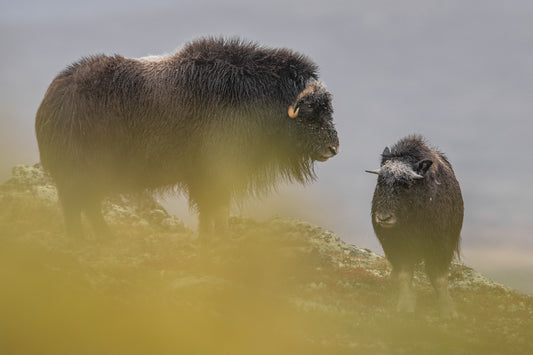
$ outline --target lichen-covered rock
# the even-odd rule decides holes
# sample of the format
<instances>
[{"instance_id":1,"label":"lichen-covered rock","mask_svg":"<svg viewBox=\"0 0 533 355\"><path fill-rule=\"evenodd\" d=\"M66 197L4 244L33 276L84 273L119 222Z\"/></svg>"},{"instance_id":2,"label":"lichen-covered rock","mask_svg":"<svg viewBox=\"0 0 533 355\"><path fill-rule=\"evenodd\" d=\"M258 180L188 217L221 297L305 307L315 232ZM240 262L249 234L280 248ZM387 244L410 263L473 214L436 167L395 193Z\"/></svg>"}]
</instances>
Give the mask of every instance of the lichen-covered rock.
<instances>
[{"instance_id":1,"label":"lichen-covered rock","mask_svg":"<svg viewBox=\"0 0 533 355\"><path fill-rule=\"evenodd\" d=\"M452 263L450 274L450 285L455 289L466 290L470 290L474 291L484 288L503 289L501 290L511 291L511 289L488 278L473 269L462 264L456 263Z\"/></svg>"},{"instance_id":2,"label":"lichen-covered rock","mask_svg":"<svg viewBox=\"0 0 533 355\"><path fill-rule=\"evenodd\" d=\"M162 229L176 231L186 231L187 227L178 218L169 215L162 205L148 192L126 195L120 195L109 198L104 201L103 206L104 217L109 224L114 225L124 225L142 228L148 228L155 227ZM34 198L38 201L59 208L57 190L53 181L49 175L43 170L40 164L32 166L18 165L13 168L11 178L4 183L0 188L0 199L12 199L15 195L20 194Z\"/></svg>"},{"instance_id":3,"label":"lichen-covered rock","mask_svg":"<svg viewBox=\"0 0 533 355\"><path fill-rule=\"evenodd\" d=\"M35 166L18 165L12 168L12 177L8 181L4 183L4 186L10 187L16 189L31 189L37 186L46 186L53 185L53 182L49 175L43 170L40 164L33 165Z\"/></svg>"},{"instance_id":4,"label":"lichen-covered rock","mask_svg":"<svg viewBox=\"0 0 533 355\"><path fill-rule=\"evenodd\" d=\"M33 166L18 165L12 168L12 177L0 187L0 198L6 198L15 194L27 194L33 196L39 200L46 203L51 204L57 203L58 199L57 191L51 178L42 168L39 163Z\"/></svg>"}]
</instances>

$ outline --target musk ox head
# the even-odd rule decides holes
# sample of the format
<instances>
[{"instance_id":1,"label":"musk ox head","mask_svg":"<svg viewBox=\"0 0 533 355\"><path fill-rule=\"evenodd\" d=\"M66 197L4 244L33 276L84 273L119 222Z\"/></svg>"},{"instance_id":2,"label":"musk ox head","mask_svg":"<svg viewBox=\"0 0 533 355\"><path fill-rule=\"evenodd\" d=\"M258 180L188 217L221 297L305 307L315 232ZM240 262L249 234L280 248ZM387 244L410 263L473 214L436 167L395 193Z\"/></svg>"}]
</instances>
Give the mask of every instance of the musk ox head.
<instances>
[{"instance_id":1,"label":"musk ox head","mask_svg":"<svg viewBox=\"0 0 533 355\"><path fill-rule=\"evenodd\" d=\"M331 102L331 95L326 89L323 84L313 79L303 91L299 94L297 98L288 108L288 117L298 125L298 130L303 139L300 140L304 146L303 149L309 156L313 160L319 161L323 162L336 155L339 149L339 139L332 120L333 109Z\"/></svg>"},{"instance_id":2,"label":"musk ox head","mask_svg":"<svg viewBox=\"0 0 533 355\"><path fill-rule=\"evenodd\" d=\"M390 150L387 146L382 154L382 163L380 168L376 170L366 170L366 172L379 175L372 204L372 222L375 228L393 228L409 220L409 218L416 215L416 209L421 207L419 202L423 200L425 186L424 181L427 172L433 163L431 160L424 160L418 161L409 156L396 157L392 155Z\"/></svg>"}]
</instances>

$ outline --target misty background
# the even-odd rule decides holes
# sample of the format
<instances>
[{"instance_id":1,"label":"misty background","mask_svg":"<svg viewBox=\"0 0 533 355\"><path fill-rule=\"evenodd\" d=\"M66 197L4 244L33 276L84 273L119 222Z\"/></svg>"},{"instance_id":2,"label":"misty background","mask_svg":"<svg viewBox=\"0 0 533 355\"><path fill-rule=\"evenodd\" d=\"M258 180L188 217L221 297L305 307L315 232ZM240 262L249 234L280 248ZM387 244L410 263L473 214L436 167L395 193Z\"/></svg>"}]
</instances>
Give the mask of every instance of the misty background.
<instances>
[{"instance_id":1,"label":"misty background","mask_svg":"<svg viewBox=\"0 0 533 355\"><path fill-rule=\"evenodd\" d=\"M295 216L335 232L344 240L383 254L371 227L370 206L376 178L363 170L378 168L380 154L384 147L411 133L419 133L448 155L460 182L465 203L462 256L464 262L499 281L533 294L533 188L533 165L530 161L533 121L533 1L473 1L467 0L431 1L271 0L267 1L163 0L96 0L81 2L69 0L0 0L0 183L9 177L11 167L18 164L33 164L39 161L34 129L35 113L50 82L66 66L84 56L102 53L138 57L175 52L190 40L209 35L238 36L271 47L288 47L307 55L320 66L321 79L334 97L335 120L340 140L340 155L326 162L317 164L318 181L308 186L281 186L278 193L261 201L250 201L232 212L262 220L276 214ZM186 198L180 196L162 201L168 210L182 219L192 228L196 228L196 216L188 210Z\"/></svg>"}]
</instances>

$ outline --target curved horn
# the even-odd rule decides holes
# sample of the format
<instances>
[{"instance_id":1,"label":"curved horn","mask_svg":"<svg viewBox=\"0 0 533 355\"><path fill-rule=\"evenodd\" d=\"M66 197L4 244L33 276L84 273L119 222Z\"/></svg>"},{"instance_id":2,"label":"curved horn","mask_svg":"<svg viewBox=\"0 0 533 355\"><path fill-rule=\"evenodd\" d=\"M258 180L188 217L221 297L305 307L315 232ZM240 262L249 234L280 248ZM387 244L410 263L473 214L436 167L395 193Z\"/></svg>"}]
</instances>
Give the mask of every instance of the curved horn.
<instances>
[{"instance_id":1,"label":"curved horn","mask_svg":"<svg viewBox=\"0 0 533 355\"><path fill-rule=\"evenodd\" d=\"M295 111L294 108L291 104L288 109L288 113L289 117L293 119L297 117L299 112L299 106Z\"/></svg>"},{"instance_id":2,"label":"curved horn","mask_svg":"<svg viewBox=\"0 0 533 355\"><path fill-rule=\"evenodd\" d=\"M417 180L422 179L424 179L424 176L418 174L414 172L410 175L412 175L413 179Z\"/></svg>"},{"instance_id":3,"label":"curved horn","mask_svg":"<svg viewBox=\"0 0 533 355\"><path fill-rule=\"evenodd\" d=\"M379 175L381 171L381 168L374 170L365 170L365 172L373 174Z\"/></svg>"}]
</instances>

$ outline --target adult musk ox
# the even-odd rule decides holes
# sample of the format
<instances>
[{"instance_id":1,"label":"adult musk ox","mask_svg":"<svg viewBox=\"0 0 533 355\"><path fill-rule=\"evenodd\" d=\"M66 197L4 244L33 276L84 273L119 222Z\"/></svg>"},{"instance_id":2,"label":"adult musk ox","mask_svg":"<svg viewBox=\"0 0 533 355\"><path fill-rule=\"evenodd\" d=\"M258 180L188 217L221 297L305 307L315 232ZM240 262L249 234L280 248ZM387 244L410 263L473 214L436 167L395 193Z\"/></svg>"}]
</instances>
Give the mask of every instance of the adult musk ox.
<instances>
[{"instance_id":1,"label":"adult musk ox","mask_svg":"<svg viewBox=\"0 0 533 355\"><path fill-rule=\"evenodd\" d=\"M411 287L413 268L419 261L424 260L426 271L438 297L441 314L446 317L455 316L453 304L448 292L448 270L454 254L459 254L460 233L463 220L463 202L459 184L448 160L444 154L428 146L422 137L413 135L402 139L389 149L383 150L380 169L366 172L378 174L377 184L374 194L371 211L373 227L388 259L393 266L392 277L398 280L400 292L398 307L399 311L413 312L415 305L415 295Z\"/></svg>"},{"instance_id":2,"label":"adult musk ox","mask_svg":"<svg viewBox=\"0 0 533 355\"><path fill-rule=\"evenodd\" d=\"M339 143L332 119L331 95L318 80L317 66L305 56L287 49L271 49L237 39L205 38L190 43L173 55L133 59L120 56L91 56L71 65L55 78L48 89L36 115L36 131L42 164L55 179L69 234L79 234L81 230L80 216L83 211L97 232L108 231L99 206L106 195L144 190L172 189L188 193L190 204L198 209L200 236L226 230L230 200L247 195L259 195L273 188L279 180L305 183L315 178L313 162L326 160L337 154Z\"/></svg>"}]
</instances>

